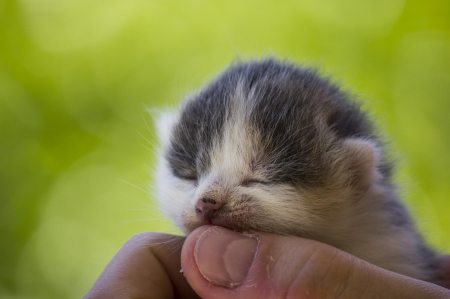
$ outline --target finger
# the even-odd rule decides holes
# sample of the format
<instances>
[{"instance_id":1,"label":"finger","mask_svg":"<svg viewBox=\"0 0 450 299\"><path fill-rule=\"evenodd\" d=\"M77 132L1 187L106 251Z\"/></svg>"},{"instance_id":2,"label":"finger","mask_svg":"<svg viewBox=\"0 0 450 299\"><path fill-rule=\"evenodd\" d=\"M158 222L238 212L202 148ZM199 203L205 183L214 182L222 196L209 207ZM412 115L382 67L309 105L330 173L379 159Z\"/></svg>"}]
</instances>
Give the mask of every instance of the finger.
<instances>
[{"instance_id":1,"label":"finger","mask_svg":"<svg viewBox=\"0 0 450 299\"><path fill-rule=\"evenodd\" d=\"M439 260L438 265L439 263L439 273L438 273L440 281L441 286L446 287L444 288L450 289L450 255L446 255L448 256L442 256Z\"/></svg>"},{"instance_id":2,"label":"finger","mask_svg":"<svg viewBox=\"0 0 450 299\"><path fill-rule=\"evenodd\" d=\"M181 258L186 278L195 291L204 299L215 298L219 299L234 298L339 298L447 298L450 293L440 287L390 272L377 267L330 246L310 240L286 236L281 236L265 233L243 234L230 231L223 228L205 226L196 230L188 236L183 247Z\"/></svg>"},{"instance_id":3,"label":"finger","mask_svg":"<svg viewBox=\"0 0 450 299\"><path fill-rule=\"evenodd\" d=\"M182 273L180 273L180 258L181 248L185 238L177 236L149 233L142 233L131 238L116 255L101 275L90 292L86 295L85 299L110 298L137 298L148 299L153 298L157 299L172 298L198 298L186 281Z\"/></svg>"}]
</instances>

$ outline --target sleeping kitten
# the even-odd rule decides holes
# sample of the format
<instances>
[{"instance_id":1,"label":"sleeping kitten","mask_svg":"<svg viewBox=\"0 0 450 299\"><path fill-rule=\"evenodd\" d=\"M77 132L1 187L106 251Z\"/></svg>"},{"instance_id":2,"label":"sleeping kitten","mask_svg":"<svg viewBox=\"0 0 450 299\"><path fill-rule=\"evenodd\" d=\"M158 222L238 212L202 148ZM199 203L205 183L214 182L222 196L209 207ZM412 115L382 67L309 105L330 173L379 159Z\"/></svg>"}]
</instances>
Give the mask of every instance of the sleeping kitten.
<instances>
[{"instance_id":1,"label":"sleeping kitten","mask_svg":"<svg viewBox=\"0 0 450 299\"><path fill-rule=\"evenodd\" d=\"M186 234L204 224L218 225L237 231L261 231L310 238L329 244L383 268L426 281L437 282L436 267L436 254L423 241L397 193L392 181L392 167L382 143L367 116L346 92L311 70L288 63L269 59L233 65L207 86L185 101L178 113L163 115L159 121L159 132L163 147L157 172L157 185L163 210Z\"/></svg>"}]
</instances>

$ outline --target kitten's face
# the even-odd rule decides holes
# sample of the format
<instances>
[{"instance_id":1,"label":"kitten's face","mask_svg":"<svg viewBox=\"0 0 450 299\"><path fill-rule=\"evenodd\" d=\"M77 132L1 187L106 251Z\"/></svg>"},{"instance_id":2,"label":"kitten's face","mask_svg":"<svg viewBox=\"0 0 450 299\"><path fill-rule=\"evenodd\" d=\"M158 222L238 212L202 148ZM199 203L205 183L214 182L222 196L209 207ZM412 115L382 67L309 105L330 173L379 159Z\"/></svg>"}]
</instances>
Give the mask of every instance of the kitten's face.
<instances>
[{"instance_id":1,"label":"kitten's face","mask_svg":"<svg viewBox=\"0 0 450 299\"><path fill-rule=\"evenodd\" d=\"M305 234L320 221L317 216L317 205L313 202L318 200L314 195L289 181L277 181L266 173L275 166L268 160L264 160L260 155L260 150L262 146L254 132L248 131L244 123L236 121L232 124L228 124L222 132L222 136L216 140L208 151L207 157L208 161L207 166L185 169L183 163L171 163L167 156L161 159L159 165L157 185L160 191L159 195L163 210L171 218L187 233L204 224L218 225L239 231L260 230L288 234ZM209 214L202 213L202 208L209 208Z\"/></svg>"},{"instance_id":2,"label":"kitten's face","mask_svg":"<svg viewBox=\"0 0 450 299\"><path fill-rule=\"evenodd\" d=\"M321 227L325 235L327 226L335 226L344 218L349 201L365 192L372 178L369 174L376 165L373 144L360 139L344 138L338 134L350 136L364 129L360 119L347 119L344 128L333 123L341 117L339 103L334 102L338 92L312 73L299 73L294 69L286 69L293 74L274 73L274 79L263 74L259 84L248 80L249 75L238 69L238 74L226 74L194 97L186 101L178 114L163 116L158 124L163 147L156 182L163 211L187 233L204 224L218 225L240 231L257 230L317 238L317 228ZM346 107L346 113L354 113L359 116L352 107Z\"/></svg>"}]
</instances>

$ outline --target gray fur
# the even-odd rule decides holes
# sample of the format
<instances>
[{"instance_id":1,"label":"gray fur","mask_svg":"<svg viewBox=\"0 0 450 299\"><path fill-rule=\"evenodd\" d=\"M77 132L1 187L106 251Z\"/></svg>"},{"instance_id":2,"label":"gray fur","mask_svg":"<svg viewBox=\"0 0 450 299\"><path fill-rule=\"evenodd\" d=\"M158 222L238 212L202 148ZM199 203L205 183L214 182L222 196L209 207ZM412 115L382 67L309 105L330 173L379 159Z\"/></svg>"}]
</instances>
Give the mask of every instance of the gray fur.
<instances>
[{"instance_id":1,"label":"gray fur","mask_svg":"<svg viewBox=\"0 0 450 299\"><path fill-rule=\"evenodd\" d=\"M392 166L382 143L369 118L352 96L312 70L289 63L268 59L234 64L210 84L193 96L188 98L169 124L163 124L163 134L167 134L159 169L159 182L162 207L187 233L206 222L241 231L258 230L310 238L328 243L386 269L424 280L436 282L436 254L422 241L407 210L399 200L391 178Z\"/></svg>"}]
</instances>

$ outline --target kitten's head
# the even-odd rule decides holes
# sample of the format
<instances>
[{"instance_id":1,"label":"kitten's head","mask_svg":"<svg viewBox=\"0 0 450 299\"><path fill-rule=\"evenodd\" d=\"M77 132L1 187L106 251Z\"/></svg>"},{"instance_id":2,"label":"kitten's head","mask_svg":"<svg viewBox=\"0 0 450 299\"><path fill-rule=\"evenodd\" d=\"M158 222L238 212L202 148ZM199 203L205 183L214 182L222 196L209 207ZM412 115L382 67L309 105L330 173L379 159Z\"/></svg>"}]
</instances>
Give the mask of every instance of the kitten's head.
<instances>
[{"instance_id":1,"label":"kitten's head","mask_svg":"<svg viewBox=\"0 0 450 299\"><path fill-rule=\"evenodd\" d=\"M239 231L258 230L292 235L313 236L318 227L324 227L345 216L349 206L360 198L377 178L380 150L366 117L355 103L327 79L320 78L314 71L272 60L233 65L205 88L185 101L177 114L163 115L159 122L160 135L163 148L157 173L157 186L163 211L170 217L187 233L204 224L218 225Z\"/></svg>"}]
</instances>

